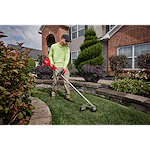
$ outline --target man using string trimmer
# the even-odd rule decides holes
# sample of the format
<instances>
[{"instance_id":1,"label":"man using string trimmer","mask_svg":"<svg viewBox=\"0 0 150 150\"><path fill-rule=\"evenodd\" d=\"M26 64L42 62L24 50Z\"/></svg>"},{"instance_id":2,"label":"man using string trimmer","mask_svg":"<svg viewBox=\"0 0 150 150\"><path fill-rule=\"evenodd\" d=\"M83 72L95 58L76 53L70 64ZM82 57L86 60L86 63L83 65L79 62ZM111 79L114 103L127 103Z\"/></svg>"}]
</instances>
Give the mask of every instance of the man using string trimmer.
<instances>
[{"instance_id":1,"label":"man using string trimmer","mask_svg":"<svg viewBox=\"0 0 150 150\"><path fill-rule=\"evenodd\" d=\"M80 111L82 111L86 109L90 109L92 112L96 112L97 111L96 107L81 94L69 81L69 78L70 74L68 68L67 70L67 65L69 61L70 51L71 50L67 47L67 43L71 40L70 39L68 35L63 35L60 42L52 45L48 57L44 55L43 56L42 62L47 66L50 66L53 70L53 74L54 82L52 90L52 99L56 99L55 98L57 91L57 84L60 76L64 79L64 83L66 91L66 99L71 102L75 102L70 98L70 93L69 84L86 102L90 105L84 104L82 105L80 109Z\"/></svg>"},{"instance_id":2,"label":"man using string trimmer","mask_svg":"<svg viewBox=\"0 0 150 150\"><path fill-rule=\"evenodd\" d=\"M56 43L51 46L50 51L48 57L50 60L50 66L53 70L53 86L51 96L52 99L55 99L57 92L57 85L60 75L63 74L66 79L69 80L70 74L70 73L67 67L68 64L70 59L70 50L68 46L68 42L71 42L71 40L69 36L64 34L65 35L62 35L60 42ZM71 101L69 102L74 102L70 97L70 87L68 83L64 80L64 85L66 93L66 100ZM57 71L55 71L56 67L59 72L59 75Z\"/></svg>"}]
</instances>

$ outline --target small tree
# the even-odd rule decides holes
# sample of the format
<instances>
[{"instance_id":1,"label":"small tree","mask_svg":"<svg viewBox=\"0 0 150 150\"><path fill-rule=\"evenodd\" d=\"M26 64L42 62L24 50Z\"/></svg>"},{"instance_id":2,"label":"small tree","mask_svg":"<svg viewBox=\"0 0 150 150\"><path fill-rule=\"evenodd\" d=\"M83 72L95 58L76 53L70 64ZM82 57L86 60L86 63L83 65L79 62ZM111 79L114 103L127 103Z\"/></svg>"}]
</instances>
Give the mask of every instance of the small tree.
<instances>
[{"instance_id":1,"label":"small tree","mask_svg":"<svg viewBox=\"0 0 150 150\"><path fill-rule=\"evenodd\" d=\"M110 63L110 67L113 72L114 72L115 76L119 77L118 76L120 72L121 73L123 71L123 67L124 68L128 65L128 61L126 56L124 55L120 55L118 56L111 56L109 59Z\"/></svg>"},{"instance_id":2,"label":"small tree","mask_svg":"<svg viewBox=\"0 0 150 150\"><path fill-rule=\"evenodd\" d=\"M145 54L142 54L137 57L137 64L141 69L145 69L145 71L147 75L148 80L150 80L150 71L149 73L150 65L150 53L148 54L149 53Z\"/></svg>"},{"instance_id":3,"label":"small tree","mask_svg":"<svg viewBox=\"0 0 150 150\"><path fill-rule=\"evenodd\" d=\"M78 57L75 61L74 63L76 67L77 68L79 73L81 73L81 67L86 64L88 64L92 66L94 66L98 65L102 66L104 61L104 58L101 53L102 51L102 44L98 41L100 40L97 40L96 32L92 28L85 31L85 38L84 42L80 47L81 51Z\"/></svg>"}]
</instances>

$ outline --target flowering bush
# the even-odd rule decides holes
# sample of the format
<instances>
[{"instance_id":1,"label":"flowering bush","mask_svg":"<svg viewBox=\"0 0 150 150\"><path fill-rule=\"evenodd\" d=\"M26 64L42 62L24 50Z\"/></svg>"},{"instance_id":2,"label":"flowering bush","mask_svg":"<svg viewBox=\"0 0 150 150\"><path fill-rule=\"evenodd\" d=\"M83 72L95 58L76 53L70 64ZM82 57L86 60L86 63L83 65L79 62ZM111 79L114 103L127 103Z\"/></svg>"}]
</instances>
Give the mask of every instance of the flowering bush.
<instances>
[{"instance_id":1,"label":"flowering bush","mask_svg":"<svg viewBox=\"0 0 150 150\"><path fill-rule=\"evenodd\" d=\"M149 54L145 53L147 54L142 54L137 57L137 65L142 69L144 70L141 70L147 74L148 81L149 80L150 82L150 71L149 73L150 65L150 52Z\"/></svg>"},{"instance_id":2,"label":"flowering bush","mask_svg":"<svg viewBox=\"0 0 150 150\"><path fill-rule=\"evenodd\" d=\"M128 65L128 61L126 56L124 55L121 55L117 56L111 56L109 59L110 63L110 67L112 71L113 71L116 76L118 76L120 72L121 73L123 71L123 67L124 68Z\"/></svg>"},{"instance_id":3,"label":"flowering bush","mask_svg":"<svg viewBox=\"0 0 150 150\"><path fill-rule=\"evenodd\" d=\"M147 73L145 73L143 69L142 70L136 71L129 71L127 72L127 76L131 79L137 79L141 80L142 79L146 81L148 81L148 77Z\"/></svg>"},{"instance_id":4,"label":"flowering bush","mask_svg":"<svg viewBox=\"0 0 150 150\"><path fill-rule=\"evenodd\" d=\"M81 74L85 80L85 81L89 82L93 82L97 83L100 78L104 77L104 73L105 73L104 69L99 65L94 66L88 65L84 65L81 67L82 73Z\"/></svg>"},{"instance_id":5,"label":"flowering bush","mask_svg":"<svg viewBox=\"0 0 150 150\"><path fill-rule=\"evenodd\" d=\"M36 76L37 74L38 79L51 79L53 74L53 72L50 66L44 66L46 65L42 66L38 66L34 69Z\"/></svg>"}]
</instances>

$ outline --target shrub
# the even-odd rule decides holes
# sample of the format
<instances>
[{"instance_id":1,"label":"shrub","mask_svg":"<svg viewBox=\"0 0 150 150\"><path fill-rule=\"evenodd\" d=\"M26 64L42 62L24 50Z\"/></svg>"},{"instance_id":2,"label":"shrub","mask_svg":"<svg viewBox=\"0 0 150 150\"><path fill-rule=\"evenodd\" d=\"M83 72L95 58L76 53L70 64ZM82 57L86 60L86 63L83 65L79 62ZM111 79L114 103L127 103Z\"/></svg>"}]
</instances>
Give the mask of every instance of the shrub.
<instances>
[{"instance_id":1,"label":"shrub","mask_svg":"<svg viewBox=\"0 0 150 150\"><path fill-rule=\"evenodd\" d=\"M67 67L70 72L72 68L73 70L73 64L72 66L71 62L70 60L67 66Z\"/></svg>"},{"instance_id":2,"label":"shrub","mask_svg":"<svg viewBox=\"0 0 150 150\"><path fill-rule=\"evenodd\" d=\"M150 82L145 82L144 80L130 79L129 78L129 77L125 78L123 80L119 79L118 80L113 82L111 85L111 86L114 90L127 93L136 94L140 95L145 96L150 94Z\"/></svg>"},{"instance_id":3,"label":"shrub","mask_svg":"<svg viewBox=\"0 0 150 150\"><path fill-rule=\"evenodd\" d=\"M29 55L30 51L29 49L25 49L24 51L21 51L22 47L21 46L24 43L18 43L19 47L20 46L20 50L9 47L9 48L5 47L4 43L0 41L0 124L27 124L32 114L31 109L34 107L31 105L31 101L28 98L31 93L31 89L33 86L34 82L34 78L28 74L26 73L26 69L28 66Z\"/></svg>"},{"instance_id":4,"label":"shrub","mask_svg":"<svg viewBox=\"0 0 150 150\"><path fill-rule=\"evenodd\" d=\"M93 82L97 83L100 78L104 77L104 73L105 73L104 69L99 65L94 66L88 65L84 65L81 67L82 73L83 78L84 76L85 81L89 82Z\"/></svg>"},{"instance_id":5,"label":"shrub","mask_svg":"<svg viewBox=\"0 0 150 150\"><path fill-rule=\"evenodd\" d=\"M127 76L131 79L139 79L137 80L143 79L144 81L148 81L148 79L147 75L144 71L140 70L137 71L133 70L132 71L128 71L127 74Z\"/></svg>"},{"instance_id":6,"label":"shrub","mask_svg":"<svg viewBox=\"0 0 150 150\"><path fill-rule=\"evenodd\" d=\"M37 57L38 65L42 65L42 61L41 61L42 59L42 55L39 55L38 53L38 59Z\"/></svg>"},{"instance_id":7,"label":"shrub","mask_svg":"<svg viewBox=\"0 0 150 150\"><path fill-rule=\"evenodd\" d=\"M98 38L94 39L92 39L85 41L84 42L80 47L81 51L85 49L85 48L89 48L88 47L97 43L98 43L100 42L96 39Z\"/></svg>"},{"instance_id":8,"label":"shrub","mask_svg":"<svg viewBox=\"0 0 150 150\"><path fill-rule=\"evenodd\" d=\"M95 37L93 36L96 36L96 33L93 28L91 28L85 31L85 37L91 36Z\"/></svg>"},{"instance_id":9,"label":"shrub","mask_svg":"<svg viewBox=\"0 0 150 150\"><path fill-rule=\"evenodd\" d=\"M28 66L26 72L27 73L32 73L34 71L36 64L35 65L35 60L33 58L29 58L28 62Z\"/></svg>"},{"instance_id":10,"label":"shrub","mask_svg":"<svg viewBox=\"0 0 150 150\"><path fill-rule=\"evenodd\" d=\"M50 66L44 66L46 65L42 66L38 66L34 69L36 76L37 74L38 79L51 79L53 74L53 72Z\"/></svg>"},{"instance_id":11,"label":"shrub","mask_svg":"<svg viewBox=\"0 0 150 150\"><path fill-rule=\"evenodd\" d=\"M85 38L84 42L80 47L81 51L78 57L74 62L75 67L77 68L79 73L81 74L81 67L84 65L88 64L92 66L94 66L98 65L102 66L104 61L104 58L101 53L102 51L102 45L99 41L98 39L97 41L96 33L93 29L89 29L85 31Z\"/></svg>"},{"instance_id":12,"label":"shrub","mask_svg":"<svg viewBox=\"0 0 150 150\"><path fill-rule=\"evenodd\" d=\"M150 68L150 53L148 54L142 54L137 57L137 64L141 69L145 69L146 75L147 73L148 80L150 80L150 72L148 71ZM143 71L144 73L144 70Z\"/></svg>"},{"instance_id":13,"label":"shrub","mask_svg":"<svg viewBox=\"0 0 150 150\"><path fill-rule=\"evenodd\" d=\"M120 55L116 56L111 56L109 59L110 63L110 67L112 71L113 71L116 76L118 76L120 72L121 73L123 71L123 67L124 68L128 65L128 61L126 56L124 55Z\"/></svg>"}]
</instances>

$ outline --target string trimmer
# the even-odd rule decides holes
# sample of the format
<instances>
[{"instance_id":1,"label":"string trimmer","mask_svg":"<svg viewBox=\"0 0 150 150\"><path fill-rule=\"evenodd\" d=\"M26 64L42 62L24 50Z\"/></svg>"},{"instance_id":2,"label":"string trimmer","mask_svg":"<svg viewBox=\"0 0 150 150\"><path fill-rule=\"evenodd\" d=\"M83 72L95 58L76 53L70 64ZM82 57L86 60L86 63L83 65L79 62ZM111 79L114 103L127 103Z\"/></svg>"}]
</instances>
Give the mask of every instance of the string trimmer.
<instances>
[{"instance_id":1,"label":"string trimmer","mask_svg":"<svg viewBox=\"0 0 150 150\"><path fill-rule=\"evenodd\" d=\"M81 96L88 104L83 104L80 109L80 111L82 111L86 109L90 109L92 112L96 112L97 111L96 106L95 106L81 94L68 80L63 76L62 72L59 72L56 68L55 70L58 74L58 76L60 76L65 80L66 80L67 83ZM50 61L48 57L44 55L43 56L42 62L47 66L50 66Z\"/></svg>"}]
</instances>

